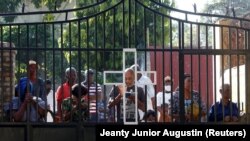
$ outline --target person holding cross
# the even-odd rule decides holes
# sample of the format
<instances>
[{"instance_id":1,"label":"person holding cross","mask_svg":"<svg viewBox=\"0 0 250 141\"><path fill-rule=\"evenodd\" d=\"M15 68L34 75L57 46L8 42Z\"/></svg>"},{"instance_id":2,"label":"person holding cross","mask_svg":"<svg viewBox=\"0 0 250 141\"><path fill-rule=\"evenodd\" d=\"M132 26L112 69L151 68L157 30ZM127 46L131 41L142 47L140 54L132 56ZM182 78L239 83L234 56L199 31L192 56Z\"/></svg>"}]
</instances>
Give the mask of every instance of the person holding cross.
<instances>
[{"instance_id":1,"label":"person holding cross","mask_svg":"<svg viewBox=\"0 0 250 141\"><path fill-rule=\"evenodd\" d=\"M109 95L110 96L108 106L109 109L116 107L116 113L118 113L114 115L117 115L116 120L118 122L123 122L123 109L124 111L123 102L123 97L127 98L126 99L125 102L126 100L125 106L126 104L126 112L125 110L126 116L125 114L127 123L128 122L131 122L136 121L135 118L135 94L135 74L133 70L134 69L129 68L125 70L125 90L122 85L115 86L111 91ZM141 87L137 87L137 105L139 110L145 111L145 98L143 89ZM140 118L138 114L138 122Z\"/></svg>"}]
</instances>

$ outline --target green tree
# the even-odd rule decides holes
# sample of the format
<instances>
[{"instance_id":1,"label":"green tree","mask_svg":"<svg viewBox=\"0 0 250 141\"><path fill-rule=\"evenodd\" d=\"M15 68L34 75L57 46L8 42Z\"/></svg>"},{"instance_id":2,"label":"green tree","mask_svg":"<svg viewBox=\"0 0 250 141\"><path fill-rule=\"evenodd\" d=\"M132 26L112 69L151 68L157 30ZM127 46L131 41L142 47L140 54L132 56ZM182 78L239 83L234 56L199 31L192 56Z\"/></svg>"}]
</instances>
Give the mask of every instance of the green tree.
<instances>
[{"instance_id":1,"label":"green tree","mask_svg":"<svg viewBox=\"0 0 250 141\"><path fill-rule=\"evenodd\" d=\"M52 58L52 54L49 53L43 50L43 51L39 50L42 48L51 48L51 47L53 40L51 32L51 26L42 24L36 24L34 25L27 25L7 26L3 26L0 30L2 40L6 42L10 42L14 43L17 50L16 62L17 66L16 69L16 73L18 78L21 76L25 76L27 72L26 67L29 59L33 59L37 61L40 66L40 70L42 74L45 70L46 70L48 74L48 75L52 75L48 72L51 72L53 61L52 63L52 59L47 59L47 66L48 67L44 68L44 63L46 58ZM49 69L50 71L47 70Z\"/></svg>"},{"instance_id":2,"label":"green tree","mask_svg":"<svg viewBox=\"0 0 250 141\"><path fill-rule=\"evenodd\" d=\"M203 11L204 13L215 14L228 16L232 16L241 17L250 11L250 9L249 0L213 0L211 1L205 5L205 7Z\"/></svg>"},{"instance_id":3,"label":"green tree","mask_svg":"<svg viewBox=\"0 0 250 141\"><path fill-rule=\"evenodd\" d=\"M73 22L64 28L63 37L59 39L59 47L70 48L78 47L83 48L104 48L109 49L113 48L120 49L124 47L139 48L144 48L146 43L145 39L147 28L149 29L149 33L151 33L149 37L149 42L153 45L160 46L162 42L162 35L164 27L164 41L167 45L169 41L169 20L161 16L143 8L144 7L140 6L133 1L129 4L129 0L125 1L124 6L124 10L122 4L108 11L95 16L91 16L99 12L103 11L117 3L117 0L111 0L96 6L80 11L78 11L74 14L79 18L86 17L90 16L89 18L80 22L81 23ZM113 52L97 52L97 58L101 59L105 57L106 62L104 66L111 68L121 69L122 64L118 61L113 60L122 60L122 56ZM169 14L169 10L161 7L149 1L143 1L143 5L144 4L153 9L160 12L160 13ZM93 4L96 0L79 0L77 7L81 7ZM88 59L87 56L82 55L83 60L91 60L96 57L90 55ZM174 6L174 4L167 0L160 1L164 4ZM95 61L89 62L89 66L94 66ZM107 68L101 66L97 70L102 70ZM68 53L64 55L69 56ZM86 64L85 68L88 66ZM81 41L79 44L79 40Z\"/></svg>"},{"instance_id":4,"label":"green tree","mask_svg":"<svg viewBox=\"0 0 250 141\"><path fill-rule=\"evenodd\" d=\"M0 13L11 13L16 12L16 11L19 7L21 3L21 0L1 0L0 3ZM15 16L7 16L3 18L5 19L4 20L7 22L12 22L14 20Z\"/></svg>"},{"instance_id":5,"label":"green tree","mask_svg":"<svg viewBox=\"0 0 250 141\"><path fill-rule=\"evenodd\" d=\"M18 9L22 9L22 6L24 6L24 13L25 11L25 4L23 0L0 0L0 13L12 13L21 12L23 11L18 11ZM45 6L50 10L56 10L62 6L60 5L64 2L68 1L70 0L30 0L32 4L34 4L35 7L38 8ZM16 17L17 16L5 16L3 21L1 22L8 22L6 23L13 22ZM51 15L50 17L48 16L51 14L45 14L46 20L48 17L51 19Z\"/></svg>"},{"instance_id":6,"label":"green tree","mask_svg":"<svg viewBox=\"0 0 250 141\"><path fill-rule=\"evenodd\" d=\"M52 68L60 68L71 65L77 67L77 69L84 70L88 68L93 68L100 72L104 70L114 70L122 68L122 52L112 50L113 48L122 50L122 48L145 48L147 42L156 47L161 46L164 39L164 44L168 46L169 40L169 19L144 8L132 0L124 0L124 10L123 7L123 3L107 11L104 11L116 4L119 0L110 0L80 11L75 12L75 16L80 19L84 17L84 19L61 24L46 24L45 29L42 25L11 27L7 26L4 30L5 41L10 41L15 43L17 47L36 47L59 48L62 50L48 53L43 52L40 57L35 53L30 53L28 56L32 57L33 56L38 58L41 63L46 59L47 65L45 69L47 73L52 75ZM62 2L67 2L68 0L41 0L30 0L37 8L44 6L47 6L49 10L54 10L55 7L59 8ZM169 14L169 10L149 1L140 1L145 5L152 9L164 14ZM98 0L78 0L76 3L76 8L83 7L98 2ZM53 14L49 14L44 17L45 21L54 21ZM161 0L161 3L172 6L175 4L169 1L171 0ZM27 56L19 56L22 65L26 63L22 57L27 57ZM57 76L62 77L63 72L57 72ZM56 55L55 60L47 60L49 58L54 56ZM147 36L150 32L149 39L147 39ZM100 49L100 51L93 50L95 49ZM57 66L52 66L51 64L55 64ZM55 35L52 37L53 32ZM19 6L21 3L19 0ZM59 42L55 42L56 39Z\"/></svg>"}]
</instances>

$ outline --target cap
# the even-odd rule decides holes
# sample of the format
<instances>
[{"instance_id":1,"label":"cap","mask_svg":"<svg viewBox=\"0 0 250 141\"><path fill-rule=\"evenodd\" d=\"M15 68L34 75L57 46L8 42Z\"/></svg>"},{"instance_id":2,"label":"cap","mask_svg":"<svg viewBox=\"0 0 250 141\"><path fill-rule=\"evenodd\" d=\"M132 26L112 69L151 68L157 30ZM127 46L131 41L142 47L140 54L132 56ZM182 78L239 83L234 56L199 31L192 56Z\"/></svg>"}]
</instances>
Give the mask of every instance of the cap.
<instances>
[{"instance_id":1,"label":"cap","mask_svg":"<svg viewBox=\"0 0 250 141\"><path fill-rule=\"evenodd\" d=\"M164 79L165 83L167 81L171 81L171 77L170 76L166 76Z\"/></svg>"},{"instance_id":2,"label":"cap","mask_svg":"<svg viewBox=\"0 0 250 141\"><path fill-rule=\"evenodd\" d=\"M93 73L95 72L91 69L87 70L86 69L85 74L86 76L90 74L91 75L95 74Z\"/></svg>"},{"instance_id":3,"label":"cap","mask_svg":"<svg viewBox=\"0 0 250 141\"><path fill-rule=\"evenodd\" d=\"M135 64L130 67L130 68L135 71L135 66L137 69L137 71L141 71L141 69L138 64Z\"/></svg>"},{"instance_id":4,"label":"cap","mask_svg":"<svg viewBox=\"0 0 250 141\"><path fill-rule=\"evenodd\" d=\"M36 65L36 61L32 60L29 60L29 65Z\"/></svg>"}]
</instances>

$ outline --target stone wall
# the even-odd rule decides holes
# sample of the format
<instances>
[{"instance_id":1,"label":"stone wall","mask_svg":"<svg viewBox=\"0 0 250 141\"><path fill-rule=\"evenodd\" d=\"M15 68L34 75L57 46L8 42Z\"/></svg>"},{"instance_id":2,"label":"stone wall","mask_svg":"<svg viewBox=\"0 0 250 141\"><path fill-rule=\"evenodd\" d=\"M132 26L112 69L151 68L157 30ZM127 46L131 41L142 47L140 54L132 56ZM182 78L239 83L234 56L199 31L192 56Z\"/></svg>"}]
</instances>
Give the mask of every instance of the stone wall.
<instances>
[{"instance_id":1,"label":"stone wall","mask_svg":"<svg viewBox=\"0 0 250 141\"><path fill-rule=\"evenodd\" d=\"M0 96L0 121L2 116L3 110L3 103L8 102L9 102L14 94L15 76L15 64L16 52L15 50L11 50L10 48L14 48L15 46L12 42L12 44L5 42L0 42L0 50L1 48L0 57Z\"/></svg>"}]
</instances>

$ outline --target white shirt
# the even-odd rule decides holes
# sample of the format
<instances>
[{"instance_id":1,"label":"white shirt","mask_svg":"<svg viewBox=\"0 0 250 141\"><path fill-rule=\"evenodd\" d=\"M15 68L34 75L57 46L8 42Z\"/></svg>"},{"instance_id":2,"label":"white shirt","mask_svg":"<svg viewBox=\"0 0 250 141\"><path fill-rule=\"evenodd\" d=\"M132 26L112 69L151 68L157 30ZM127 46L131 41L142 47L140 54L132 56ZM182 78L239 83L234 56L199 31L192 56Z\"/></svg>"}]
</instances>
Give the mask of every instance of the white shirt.
<instances>
[{"instance_id":1,"label":"white shirt","mask_svg":"<svg viewBox=\"0 0 250 141\"><path fill-rule=\"evenodd\" d=\"M55 113L56 113L57 109L57 102L53 94L53 90L51 90L47 96L47 104L52 112ZM53 118L51 114L49 113L47 113L47 122L53 122ZM53 102L55 99L55 111L52 110L54 110L54 106Z\"/></svg>"},{"instance_id":2,"label":"white shirt","mask_svg":"<svg viewBox=\"0 0 250 141\"><path fill-rule=\"evenodd\" d=\"M164 95L165 97L165 101L163 100L164 96L163 98L163 92L158 92L157 95L157 107L159 107L163 104L165 104L162 102L166 102L165 103L170 105L171 95L171 93L166 93L165 91Z\"/></svg>"},{"instance_id":3,"label":"white shirt","mask_svg":"<svg viewBox=\"0 0 250 141\"><path fill-rule=\"evenodd\" d=\"M140 79L138 81L138 87L142 87L143 89L145 94L148 94L144 96L148 97L147 98L147 110L153 110L153 107L151 99L153 97L155 97L155 90L152 84L152 82L150 78L144 75L142 75ZM147 87L147 91L145 91L146 85Z\"/></svg>"}]
</instances>

